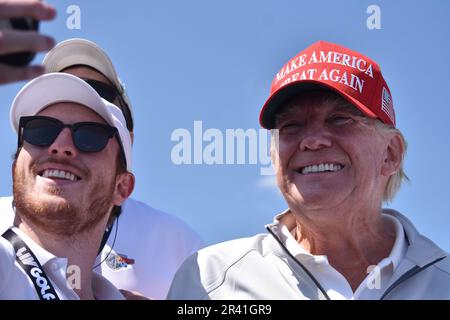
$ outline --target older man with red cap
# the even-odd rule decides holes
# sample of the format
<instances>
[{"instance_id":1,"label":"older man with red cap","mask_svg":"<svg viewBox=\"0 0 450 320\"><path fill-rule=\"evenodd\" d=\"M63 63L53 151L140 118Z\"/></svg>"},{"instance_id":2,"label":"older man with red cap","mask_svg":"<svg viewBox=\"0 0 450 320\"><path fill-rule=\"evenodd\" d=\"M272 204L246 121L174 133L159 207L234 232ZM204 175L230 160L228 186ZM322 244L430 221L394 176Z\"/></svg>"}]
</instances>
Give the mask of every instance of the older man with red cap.
<instances>
[{"instance_id":1,"label":"older man with red cap","mask_svg":"<svg viewBox=\"0 0 450 320\"><path fill-rule=\"evenodd\" d=\"M450 256L430 240L419 233L408 219L397 211L382 208L382 202L392 200L406 176L403 170L403 161L406 150L406 140L396 127L392 96L377 63L359 53L335 44L319 41L298 54L281 69L273 80L270 97L263 107L260 116L261 125L272 132L271 154L278 186L288 204L288 209L275 217L274 223L267 225L268 233L222 243L203 249L186 261L177 273L168 296L171 299L450 299Z\"/></svg>"}]
</instances>

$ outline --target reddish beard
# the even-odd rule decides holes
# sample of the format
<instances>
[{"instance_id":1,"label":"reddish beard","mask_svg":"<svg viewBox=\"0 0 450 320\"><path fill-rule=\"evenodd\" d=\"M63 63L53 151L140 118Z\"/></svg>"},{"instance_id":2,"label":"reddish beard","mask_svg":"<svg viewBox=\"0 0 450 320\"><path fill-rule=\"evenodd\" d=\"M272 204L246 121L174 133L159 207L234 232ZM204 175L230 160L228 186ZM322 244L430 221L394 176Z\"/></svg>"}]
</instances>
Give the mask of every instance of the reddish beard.
<instances>
[{"instance_id":1,"label":"reddish beard","mask_svg":"<svg viewBox=\"0 0 450 320\"><path fill-rule=\"evenodd\" d=\"M113 203L112 201L115 184L115 180L114 176L110 181L104 181L104 179L95 179L96 183L90 193L89 205L85 210L81 203L74 203L63 198L53 201L49 198L41 197L31 192L27 191L27 186L26 175L14 163L13 168L13 187L14 205L21 220L28 221L35 226L49 233L65 236L71 236L87 232L99 224L102 219L109 215ZM57 196L61 195L61 190L55 186L46 190L49 196ZM34 177L37 174L34 165L31 171Z\"/></svg>"}]
</instances>

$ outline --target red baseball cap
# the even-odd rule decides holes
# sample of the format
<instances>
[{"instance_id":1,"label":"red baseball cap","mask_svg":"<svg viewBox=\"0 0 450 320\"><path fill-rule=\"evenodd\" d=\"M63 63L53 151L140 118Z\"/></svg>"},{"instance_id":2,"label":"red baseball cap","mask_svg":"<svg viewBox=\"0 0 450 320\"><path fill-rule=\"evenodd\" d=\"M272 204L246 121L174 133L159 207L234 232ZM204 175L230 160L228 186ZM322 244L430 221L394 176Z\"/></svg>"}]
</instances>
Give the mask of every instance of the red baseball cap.
<instances>
[{"instance_id":1,"label":"red baseball cap","mask_svg":"<svg viewBox=\"0 0 450 320\"><path fill-rule=\"evenodd\" d=\"M395 127L395 115L391 93L382 75L378 64L366 56L339 45L323 41L318 41L301 52L284 65L276 75L272 83L269 98L261 109L260 118L260 125L267 129L273 129L275 125L275 116L281 106L300 92L320 88L325 88L335 91L368 116L379 119L385 123Z\"/></svg>"}]
</instances>

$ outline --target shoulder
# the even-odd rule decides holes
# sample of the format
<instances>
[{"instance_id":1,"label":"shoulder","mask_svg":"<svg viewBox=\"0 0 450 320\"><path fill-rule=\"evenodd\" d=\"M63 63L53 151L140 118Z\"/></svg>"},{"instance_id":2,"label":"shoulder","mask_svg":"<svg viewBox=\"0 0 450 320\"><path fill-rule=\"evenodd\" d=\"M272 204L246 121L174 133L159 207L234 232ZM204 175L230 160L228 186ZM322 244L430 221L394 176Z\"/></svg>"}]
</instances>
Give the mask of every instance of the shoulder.
<instances>
[{"instance_id":1,"label":"shoulder","mask_svg":"<svg viewBox=\"0 0 450 320\"><path fill-rule=\"evenodd\" d=\"M267 234L259 234L254 236L250 237L231 240L216 244L203 249L198 252L198 263L205 265L210 265L214 268L223 266L225 268L236 263L243 258L250 254L255 254L263 257L267 252L264 244L267 239Z\"/></svg>"},{"instance_id":2,"label":"shoulder","mask_svg":"<svg viewBox=\"0 0 450 320\"><path fill-rule=\"evenodd\" d=\"M12 202L13 198L11 197L0 197L0 234L1 234L13 225L15 215L14 211L12 207Z\"/></svg>"},{"instance_id":3,"label":"shoulder","mask_svg":"<svg viewBox=\"0 0 450 320\"><path fill-rule=\"evenodd\" d=\"M0 234L0 294L3 290L3 286L7 284L9 278L12 271L14 267L15 260L15 256L14 249L10 242L4 238Z\"/></svg>"},{"instance_id":4,"label":"shoulder","mask_svg":"<svg viewBox=\"0 0 450 320\"><path fill-rule=\"evenodd\" d=\"M7 263L14 263L15 259L15 256L14 249L11 243L2 236L0 234L0 264L3 268L6 262Z\"/></svg>"},{"instance_id":5,"label":"shoulder","mask_svg":"<svg viewBox=\"0 0 450 320\"><path fill-rule=\"evenodd\" d=\"M433 264L431 267L423 266L425 270L416 278L417 292L421 293L420 299L450 299L450 258L448 254L446 254L445 258L444 258ZM411 280L414 281L414 278Z\"/></svg>"},{"instance_id":6,"label":"shoulder","mask_svg":"<svg viewBox=\"0 0 450 320\"><path fill-rule=\"evenodd\" d=\"M234 269L239 269L243 263L246 265L246 269L255 267L256 269L268 251L266 244L267 238L267 234L259 234L252 237L227 241L204 248L188 258L180 268L175 276L168 298L171 299L201 299L208 295L208 293L222 284L226 277L227 273Z\"/></svg>"},{"instance_id":7,"label":"shoulder","mask_svg":"<svg viewBox=\"0 0 450 320\"><path fill-rule=\"evenodd\" d=\"M139 235L141 242L143 237L148 237L149 242L154 242L156 238L161 242L170 243L172 244L177 243L187 251L192 253L203 247L203 242L198 234L186 223L179 218L175 216L152 207L140 201L130 198L123 203L122 212L120 216L120 229L133 230L133 234Z\"/></svg>"},{"instance_id":8,"label":"shoulder","mask_svg":"<svg viewBox=\"0 0 450 320\"><path fill-rule=\"evenodd\" d=\"M182 229L190 229L190 227L183 221L179 218L166 212L156 209L150 206L145 203L132 198L128 198L124 203L122 207L122 213L121 218L141 219L137 221L141 223L148 221L155 225L155 223Z\"/></svg>"},{"instance_id":9,"label":"shoulder","mask_svg":"<svg viewBox=\"0 0 450 320\"><path fill-rule=\"evenodd\" d=\"M449 278L450 280L450 256L447 252L446 258L436 263L435 266L437 268L446 274Z\"/></svg>"}]
</instances>

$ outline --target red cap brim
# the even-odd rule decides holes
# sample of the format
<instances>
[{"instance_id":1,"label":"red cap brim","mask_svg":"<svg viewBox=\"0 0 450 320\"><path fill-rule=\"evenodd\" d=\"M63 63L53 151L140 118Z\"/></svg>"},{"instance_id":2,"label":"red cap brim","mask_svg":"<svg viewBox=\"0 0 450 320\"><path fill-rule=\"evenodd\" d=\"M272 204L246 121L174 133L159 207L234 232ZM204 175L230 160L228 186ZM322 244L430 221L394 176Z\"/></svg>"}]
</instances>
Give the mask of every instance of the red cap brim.
<instances>
[{"instance_id":1,"label":"red cap brim","mask_svg":"<svg viewBox=\"0 0 450 320\"><path fill-rule=\"evenodd\" d=\"M377 115L370 110L370 109L354 98L345 92L340 91L332 86L320 81L312 80L304 80L295 82L294 82L281 88L272 94L262 107L259 120L261 126L266 129L273 129L275 126L275 116L282 106L292 98L302 92L320 89L326 89L337 93L351 103L369 117L377 118Z\"/></svg>"}]
</instances>

